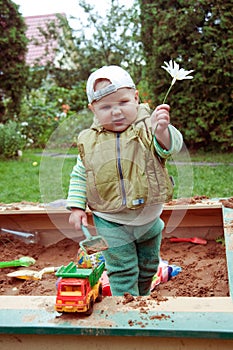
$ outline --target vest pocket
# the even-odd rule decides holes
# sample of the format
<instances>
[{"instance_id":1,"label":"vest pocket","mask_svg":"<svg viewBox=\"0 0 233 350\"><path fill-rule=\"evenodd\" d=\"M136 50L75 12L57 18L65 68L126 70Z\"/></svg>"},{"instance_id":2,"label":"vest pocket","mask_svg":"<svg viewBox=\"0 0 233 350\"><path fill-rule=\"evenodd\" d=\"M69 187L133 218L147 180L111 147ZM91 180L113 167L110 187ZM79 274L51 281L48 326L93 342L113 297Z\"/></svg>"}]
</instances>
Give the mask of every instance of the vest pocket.
<instances>
[{"instance_id":1,"label":"vest pocket","mask_svg":"<svg viewBox=\"0 0 233 350\"><path fill-rule=\"evenodd\" d=\"M98 181L97 185L95 175L92 171L87 171L87 184L88 182L87 190L88 206L93 210L104 212L115 212L119 211L122 207L122 203L121 192L119 186L119 182L107 181Z\"/></svg>"}]
</instances>

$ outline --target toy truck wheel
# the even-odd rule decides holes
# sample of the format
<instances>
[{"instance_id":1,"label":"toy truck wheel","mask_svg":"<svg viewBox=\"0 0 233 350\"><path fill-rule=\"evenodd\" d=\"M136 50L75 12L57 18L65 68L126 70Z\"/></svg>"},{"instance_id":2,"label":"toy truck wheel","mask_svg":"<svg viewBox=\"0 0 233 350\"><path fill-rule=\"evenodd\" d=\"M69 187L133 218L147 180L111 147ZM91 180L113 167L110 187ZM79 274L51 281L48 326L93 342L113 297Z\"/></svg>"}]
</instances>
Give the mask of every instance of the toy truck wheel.
<instances>
[{"instance_id":1,"label":"toy truck wheel","mask_svg":"<svg viewBox=\"0 0 233 350\"><path fill-rule=\"evenodd\" d=\"M88 309L85 314L88 316L89 316L93 313L94 303L94 299L92 298L91 297Z\"/></svg>"},{"instance_id":2,"label":"toy truck wheel","mask_svg":"<svg viewBox=\"0 0 233 350\"><path fill-rule=\"evenodd\" d=\"M98 295L96 299L96 302L101 302L103 298L102 284L99 285Z\"/></svg>"}]
</instances>

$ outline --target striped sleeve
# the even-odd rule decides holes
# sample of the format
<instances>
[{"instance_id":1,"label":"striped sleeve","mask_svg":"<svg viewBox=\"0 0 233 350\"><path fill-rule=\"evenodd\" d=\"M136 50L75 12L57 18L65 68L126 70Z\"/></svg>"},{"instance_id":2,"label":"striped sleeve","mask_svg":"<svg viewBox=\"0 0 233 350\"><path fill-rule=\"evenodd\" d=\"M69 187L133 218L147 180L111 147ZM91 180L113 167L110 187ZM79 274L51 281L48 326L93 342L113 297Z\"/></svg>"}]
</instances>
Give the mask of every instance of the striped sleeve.
<instances>
[{"instance_id":1,"label":"striped sleeve","mask_svg":"<svg viewBox=\"0 0 233 350\"><path fill-rule=\"evenodd\" d=\"M171 145L170 149L168 150L162 148L156 139L155 135L154 138L154 146L157 153L161 158L168 158L173 154L180 152L181 149L183 144L183 139L182 135L173 125L169 124L168 128L170 133Z\"/></svg>"},{"instance_id":2,"label":"striped sleeve","mask_svg":"<svg viewBox=\"0 0 233 350\"><path fill-rule=\"evenodd\" d=\"M85 210L86 208L86 173L85 168L81 160L80 156L78 156L76 165L74 166L70 176L70 181L68 194L67 203L67 209L71 209L72 207L79 208Z\"/></svg>"}]
</instances>

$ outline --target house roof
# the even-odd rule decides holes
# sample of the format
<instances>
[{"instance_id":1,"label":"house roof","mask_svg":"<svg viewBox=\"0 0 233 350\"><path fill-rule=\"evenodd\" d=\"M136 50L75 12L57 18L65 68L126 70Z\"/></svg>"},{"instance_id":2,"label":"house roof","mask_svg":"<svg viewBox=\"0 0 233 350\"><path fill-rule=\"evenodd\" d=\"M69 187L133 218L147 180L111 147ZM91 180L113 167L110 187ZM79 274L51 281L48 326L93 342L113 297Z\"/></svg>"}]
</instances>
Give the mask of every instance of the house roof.
<instances>
[{"instance_id":1,"label":"house roof","mask_svg":"<svg viewBox=\"0 0 233 350\"><path fill-rule=\"evenodd\" d=\"M49 22L58 22L57 14L46 14L48 15L43 15L24 17L27 28L26 35L29 40L28 47L28 51L26 57L26 61L28 65L32 66L36 64L36 63L43 66L49 61L54 61L55 55L54 49L58 48L58 43L56 39L49 39L47 42L41 32L41 31L46 31L48 27ZM63 13L59 15L64 15Z\"/></svg>"}]
</instances>

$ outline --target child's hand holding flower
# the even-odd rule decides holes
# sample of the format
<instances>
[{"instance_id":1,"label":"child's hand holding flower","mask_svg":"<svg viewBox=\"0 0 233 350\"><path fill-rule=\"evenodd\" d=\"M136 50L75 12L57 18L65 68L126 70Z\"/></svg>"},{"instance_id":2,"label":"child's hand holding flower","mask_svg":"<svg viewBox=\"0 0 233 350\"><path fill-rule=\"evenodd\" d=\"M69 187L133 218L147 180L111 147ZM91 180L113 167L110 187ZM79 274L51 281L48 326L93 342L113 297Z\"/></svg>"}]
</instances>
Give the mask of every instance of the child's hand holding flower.
<instances>
[{"instance_id":1,"label":"child's hand holding flower","mask_svg":"<svg viewBox=\"0 0 233 350\"><path fill-rule=\"evenodd\" d=\"M169 133L168 126L170 122L170 117L169 113L170 109L170 106L166 104L162 104L158 106L157 106L153 113L152 112L151 118L152 132L156 137L160 144L163 148L168 149L170 148L170 137Z\"/></svg>"}]
</instances>

